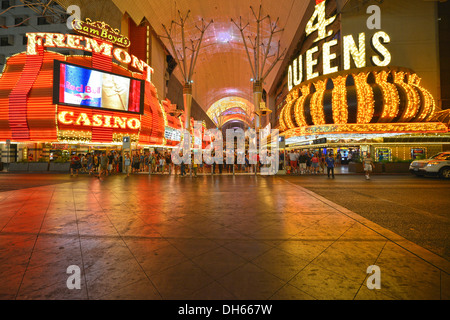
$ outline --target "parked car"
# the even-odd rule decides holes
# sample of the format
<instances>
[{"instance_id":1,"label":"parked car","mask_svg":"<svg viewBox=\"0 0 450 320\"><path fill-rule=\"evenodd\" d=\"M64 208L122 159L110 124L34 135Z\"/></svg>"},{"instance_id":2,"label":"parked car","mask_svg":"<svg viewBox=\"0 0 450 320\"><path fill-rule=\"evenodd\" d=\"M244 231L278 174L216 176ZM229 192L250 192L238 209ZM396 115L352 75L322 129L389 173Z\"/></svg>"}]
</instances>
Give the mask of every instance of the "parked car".
<instances>
[{"instance_id":1,"label":"parked car","mask_svg":"<svg viewBox=\"0 0 450 320\"><path fill-rule=\"evenodd\" d=\"M429 159L421 160L416 160L411 163L409 168L410 172L418 176L438 176L446 179L450 179L450 152L442 152L435 155Z\"/></svg>"}]
</instances>

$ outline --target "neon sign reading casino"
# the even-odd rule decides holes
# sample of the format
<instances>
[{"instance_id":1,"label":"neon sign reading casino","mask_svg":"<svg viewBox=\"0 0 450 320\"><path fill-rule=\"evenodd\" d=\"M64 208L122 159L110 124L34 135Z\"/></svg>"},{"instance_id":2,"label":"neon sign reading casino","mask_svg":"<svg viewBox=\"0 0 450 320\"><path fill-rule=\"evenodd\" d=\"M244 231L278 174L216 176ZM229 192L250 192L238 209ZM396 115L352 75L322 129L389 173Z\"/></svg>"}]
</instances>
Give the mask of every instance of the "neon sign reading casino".
<instances>
[{"instance_id":1,"label":"neon sign reading casino","mask_svg":"<svg viewBox=\"0 0 450 320\"><path fill-rule=\"evenodd\" d=\"M141 121L136 118L121 117L115 116L111 116L95 114L90 117L88 114L84 113L74 114L74 112L68 111L63 111L58 113L58 122L64 125L87 126L99 127L110 128L115 128L137 130L141 129Z\"/></svg>"},{"instance_id":2,"label":"neon sign reading casino","mask_svg":"<svg viewBox=\"0 0 450 320\"><path fill-rule=\"evenodd\" d=\"M288 87L290 91L306 79L306 81L318 77L320 74L314 71L314 67L319 63L317 59L314 59L314 54L319 52L319 47L315 46L306 51L304 58L302 54L297 57L289 67L288 72ZM363 32L358 35L358 46L352 35L347 35L342 38L343 44L344 70L349 70L351 67L351 60L352 58L357 69L366 67L366 34ZM327 32L327 26L331 25L336 19L336 15L326 19L326 0L316 0L315 11L305 27L307 37L317 30L318 36L314 41L314 43L324 39L333 35L331 30ZM371 61L373 65L382 67L390 64L391 60L391 54L384 45L390 42L390 38L388 34L383 31L378 31L372 37L370 41L373 48L377 55L371 56ZM334 73L339 71L337 66L332 67L332 61L337 57L335 53L331 53L331 48L338 44L338 40L334 39L324 43L322 47L323 75ZM302 68L305 60L305 76Z\"/></svg>"}]
</instances>

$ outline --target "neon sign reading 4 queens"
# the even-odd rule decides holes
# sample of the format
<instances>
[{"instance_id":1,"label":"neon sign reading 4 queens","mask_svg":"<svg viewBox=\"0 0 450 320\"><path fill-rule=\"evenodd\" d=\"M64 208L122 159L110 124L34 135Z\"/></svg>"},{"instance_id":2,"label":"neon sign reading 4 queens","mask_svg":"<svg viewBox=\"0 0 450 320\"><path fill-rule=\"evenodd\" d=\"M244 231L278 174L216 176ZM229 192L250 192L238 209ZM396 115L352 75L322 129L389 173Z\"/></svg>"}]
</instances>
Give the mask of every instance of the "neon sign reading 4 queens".
<instances>
[{"instance_id":1,"label":"neon sign reading 4 queens","mask_svg":"<svg viewBox=\"0 0 450 320\"><path fill-rule=\"evenodd\" d=\"M306 53L298 56L289 67L288 72L288 87L290 92L296 86L303 82L320 76L319 72L313 71L319 62L314 56L319 50L319 46L314 46L306 51ZM366 67L366 33L359 33L357 43L352 35L342 36L343 46L344 71L351 69L351 60L357 68L362 68ZM306 25L305 32L307 37L317 31L317 36L313 43L323 40L333 35L333 31L326 28L336 20L336 15L326 18L326 0L316 0L315 11ZM371 38L371 44L377 55L371 56L371 61L374 66L386 66L390 64L391 60L391 54L384 45L390 43L390 37L385 31L378 31ZM332 61L338 56L330 50L339 43L337 39L333 39L322 44L322 53L323 75L334 73L339 71L337 66L332 66Z\"/></svg>"}]
</instances>

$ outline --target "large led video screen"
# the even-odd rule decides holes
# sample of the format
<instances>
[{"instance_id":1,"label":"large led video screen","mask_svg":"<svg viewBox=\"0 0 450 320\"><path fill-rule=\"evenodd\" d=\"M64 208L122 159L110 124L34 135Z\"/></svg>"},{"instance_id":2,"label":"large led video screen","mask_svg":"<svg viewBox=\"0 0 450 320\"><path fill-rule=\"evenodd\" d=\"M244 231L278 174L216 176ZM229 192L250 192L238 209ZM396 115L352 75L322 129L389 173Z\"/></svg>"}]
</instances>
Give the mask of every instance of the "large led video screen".
<instances>
[{"instance_id":1,"label":"large led video screen","mask_svg":"<svg viewBox=\"0 0 450 320\"><path fill-rule=\"evenodd\" d=\"M144 97L144 81L102 71L79 66L58 61L55 61L55 103L65 105L106 109L125 112L142 113Z\"/></svg>"}]
</instances>

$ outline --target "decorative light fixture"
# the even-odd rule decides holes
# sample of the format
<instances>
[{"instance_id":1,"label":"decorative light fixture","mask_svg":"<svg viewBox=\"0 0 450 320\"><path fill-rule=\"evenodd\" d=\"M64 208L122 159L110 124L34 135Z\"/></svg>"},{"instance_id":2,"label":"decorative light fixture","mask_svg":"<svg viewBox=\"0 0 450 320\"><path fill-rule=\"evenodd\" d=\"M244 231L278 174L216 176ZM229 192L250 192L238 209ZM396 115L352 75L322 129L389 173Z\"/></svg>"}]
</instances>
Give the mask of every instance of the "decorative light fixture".
<instances>
[{"instance_id":1,"label":"decorative light fixture","mask_svg":"<svg viewBox=\"0 0 450 320\"><path fill-rule=\"evenodd\" d=\"M318 80L315 84L316 92L312 95L311 100L311 114L313 122L316 125L321 125L325 124L325 119L323 109L323 100L324 94L326 87L326 81L328 80Z\"/></svg>"},{"instance_id":2,"label":"decorative light fixture","mask_svg":"<svg viewBox=\"0 0 450 320\"><path fill-rule=\"evenodd\" d=\"M420 79L412 70L404 68L388 67L368 67L361 70L354 69L320 77L307 81L296 87L289 93L281 110L279 122L281 132L310 126L316 128L325 124L332 119L334 125L340 126L356 124L381 125L376 127L382 131L396 130L395 123L407 123L412 126L418 123L422 124L431 119L435 111L436 107L433 97L427 90L419 85ZM399 115L400 105L407 105L402 120ZM409 90L410 94L399 95L398 89ZM349 95L349 90L356 91L356 102L353 98L354 94ZM327 89L330 80L333 84L332 88ZM349 77L354 78L354 85L349 81ZM437 131L441 132L441 126L437 126ZM310 91L313 85L316 92ZM375 115L375 106L377 102L377 110ZM427 126L426 133L431 130ZM392 79L396 83L391 83Z\"/></svg>"},{"instance_id":3,"label":"decorative light fixture","mask_svg":"<svg viewBox=\"0 0 450 320\"><path fill-rule=\"evenodd\" d=\"M358 107L357 116L357 123L362 124L366 123L370 123L373 117L374 113L374 101L373 90L367 82L367 78L369 74L368 72L360 72L362 73L352 74L355 81L357 96Z\"/></svg>"},{"instance_id":4,"label":"decorative light fixture","mask_svg":"<svg viewBox=\"0 0 450 320\"><path fill-rule=\"evenodd\" d=\"M379 72L374 72L376 82L381 88L383 92L383 111L380 122L389 122L393 120L397 116L399 112L399 108L400 100L398 91L395 85L386 81L389 75L388 71L383 70Z\"/></svg>"},{"instance_id":5,"label":"decorative light fixture","mask_svg":"<svg viewBox=\"0 0 450 320\"><path fill-rule=\"evenodd\" d=\"M347 123L348 119L347 96L347 91L346 87L347 75L342 75L344 76L339 76L333 79L334 87L332 95L332 103L333 115L334 123L339 124L343 124Z\"/></svg>"},{"instance_id":6,"label":"decorative light fixture","mask_svg":"<svg viewBox=\"0 0 450 320\"><path fill-rule=\"evenodd\" d=\"M166 37L169 41L172 49L172 53L181 71L184 81L184 87L183 91L185 112L186 116L186 129L190 130L191 120L192 92L193 76L196 64L204 35L209 26L213 23L213 19L207 24L202 17L201 22L201 26L195 26L200 33L200 38L196 40L191 39L191 47L189 48L191 51L190 63L188 62L187 47L185 33L185 25L190 13L190 9L184 18L179 10L178 12L179 16L179 22L172 21L169 30L164 24L162 25L166 33ZM181 29L180 34L181 32L182 46L181 51L176 49L173 39L173 28L178 25Z\"/></svg>"},{"instance_id":7,"label":"decorative light fixture","mask_svg":"<svg viewBox=\"0 0 450 320\"><path fill-rule=\"evenodd\" d=\"M294 113L295 111L295 119L297 123L298 126L306 126L307 124L304 113L304 104L307 97L310 93L311 89L311 84L309 84L302 86L301 89L300 89L302 93L300 98L298 99L296 103Z\"/></svg>"},{"instance_id":8,"label":"decorative light fixture","mask_svg":"<svg viewBox=\"0 0 450 320\"><path fill-rule=\"evenodd\" d=\"M267 71L265 69L267 60L269 56L269 53L272 47L272 40L274 35L285 30L283 29L278 29L278 25L279 17L273 24L270 16L262 17L262 7L260 5L258 15L254 10L251 5L251 9L256 22L256 34L253 41L251 37L248 37L252 46L254 56L254 60L251 59L249 49L244 32L249 25L249 23L243 25L241 16L238 23L232 19L231 20L238 29L239 29L251 68L253 76L253 88L255 111L258 112L262 98L263 88L264 81L278 62L282 60L286 52L286 48L281 54L280 49L280 41L278 41L277 51L275 60L271 63ZM264 43L261 33L262 25L265 20L268 20L270 31L270 35L266 46ZM255 118L255 124L256 130L261 126L259 116Z\"/></svg>"}]
</instances>

